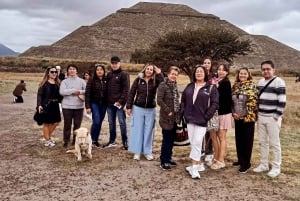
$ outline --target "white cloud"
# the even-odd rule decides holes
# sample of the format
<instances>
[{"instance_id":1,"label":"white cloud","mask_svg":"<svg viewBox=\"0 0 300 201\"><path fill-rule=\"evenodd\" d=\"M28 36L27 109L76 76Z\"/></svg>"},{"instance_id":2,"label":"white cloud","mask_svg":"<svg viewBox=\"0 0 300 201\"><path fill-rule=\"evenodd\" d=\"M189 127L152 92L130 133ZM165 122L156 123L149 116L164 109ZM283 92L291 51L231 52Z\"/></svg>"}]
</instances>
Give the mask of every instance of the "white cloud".
<instances>
[{"instance_id":1,"label":"white cloud","mask_svg":"<svg viewBox=\"0 0 300 201\"><path fill-rule=\"evenodd\" d=\"M84 2L81 0L53 0L49 1L39 0L2 0L0 3L0 21L1 25L0 36L0 42L14 50L22 52L32 46L49 45L65 36L79 27L85 25L90 25L113 13L117 10L123 8L130 7L137 3L137 0L113 0L107 1L91 0ZM299 35L300 29L297 25L300 19L300 5L298 0L225 0L204 1L186 0L160 0L154 0L151 2L165 2L185 4L203 13L211 13L239 27L252 34L264 34L280 41L300 50L300 40Z\"/></svg>"}]
</instances>

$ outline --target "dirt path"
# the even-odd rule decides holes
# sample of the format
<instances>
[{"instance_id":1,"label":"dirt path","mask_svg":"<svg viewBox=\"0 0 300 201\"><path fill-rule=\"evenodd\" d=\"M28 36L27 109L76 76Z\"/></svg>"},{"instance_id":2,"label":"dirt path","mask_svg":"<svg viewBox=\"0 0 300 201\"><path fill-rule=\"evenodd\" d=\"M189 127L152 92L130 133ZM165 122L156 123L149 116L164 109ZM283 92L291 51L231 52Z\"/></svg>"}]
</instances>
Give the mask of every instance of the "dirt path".
<instances>
[{"instance_id":1,"label":"dirt path","mask_svg":"<svg viewBox=\"0 0 300 201\"><path fill-rule=\"evenodd\" d=\"M76 162L75 156L65 153L66 149L62 148L62 125L59 126L55 136L58 140L58 144L53 148L44 148L41 142L41 127L37 126L32 119L35 103L36 94L24 94L25 104L12 104L12 97L8 95L0 96L1 107L0 112L1 127L0 136L1 141L0 152L0 200L111 200L203 200L266 200L270 201L287 200L300 200L299 183L299 175L281 174L277 179L270 179L264 174L255 174L251 172L244 174L239 174L236 168L228 167L220 171L207 170L201 174L201 180L192 180L188 174L183 170L190 162L186 157L177 157L178 166L170 171L164 171L160 169L158 159L151 161L142 160L138 162L132 160L132 155L120 147L108 149L93 149L93 159L90 161L86 159L82 162ZM159 151L155 151L155 157L159 157ZM106 132L103 137L108 137ZM175 147L174 152L179 151ZM83 124L89 125L88 121Z\"/></svg>"}]
</instances>

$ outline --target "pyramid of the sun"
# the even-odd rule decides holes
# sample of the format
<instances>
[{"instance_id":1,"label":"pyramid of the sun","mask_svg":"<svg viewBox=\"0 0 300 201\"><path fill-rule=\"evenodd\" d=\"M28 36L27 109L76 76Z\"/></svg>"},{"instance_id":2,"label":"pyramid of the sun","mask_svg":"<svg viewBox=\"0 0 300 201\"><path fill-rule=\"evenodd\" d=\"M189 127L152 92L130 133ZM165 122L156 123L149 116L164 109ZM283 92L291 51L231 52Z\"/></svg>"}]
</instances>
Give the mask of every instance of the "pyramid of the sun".
<instances>
[{"instance_id":1,"label":"pyramid of the sun","mask_svg":"<svg viewBox=\"0 0 300 201\"><path fill-rule=\"evenodd\" d=\"M267 59L273 59L278 67L300 67L300 52L267 36L259 35L251 35L232 24L214 15L201 13L185 5L178 4L141 2L129 8L123 8L112 14L104 18L90 26L82 26L77 29L53 44L49 46L32 47L25 51L21 56L53 57L60 58L87 59L108 60L113 55L121 56L122 62L129 62L132 52L136 49L146 49L156 40L170 31L202 28L208 26L213 26L222 29L228 29L239 35L243 39L250 39L254 45L254 52L249 55L237 57L234 61L234 64L239 66L258 67L261 61Z\"/></svg>"}]
</instances>

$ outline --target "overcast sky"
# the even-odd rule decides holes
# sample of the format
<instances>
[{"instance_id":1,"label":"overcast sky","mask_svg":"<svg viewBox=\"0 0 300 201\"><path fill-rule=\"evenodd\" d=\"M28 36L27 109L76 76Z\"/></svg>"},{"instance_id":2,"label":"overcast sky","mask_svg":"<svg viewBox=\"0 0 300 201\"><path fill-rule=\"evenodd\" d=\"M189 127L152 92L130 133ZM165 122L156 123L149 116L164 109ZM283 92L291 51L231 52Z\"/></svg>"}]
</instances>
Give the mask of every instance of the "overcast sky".
<instances>
[{"instance_id":1,"label":"overcast sky","mask_svg":"<svg viewBox=\"0 0 300 201\"><path fill-rule=\"evenodd\" d=\"M78 0L0 0L0 42L15 51L22 52L33 46L46 45L50 45L68 34L83 25L90 25L111 14L122 8L127 8L132 6L139 2L134 0L88 0L86 1ZM166 1L162 0L158 1L149 1L150 2L179 3L187 5L202 13L208 13L213 14L241 28L251 34L260 34L267 35L300 51L300 4L299 0L172 0Z\"/></svg>"}]
</instances>

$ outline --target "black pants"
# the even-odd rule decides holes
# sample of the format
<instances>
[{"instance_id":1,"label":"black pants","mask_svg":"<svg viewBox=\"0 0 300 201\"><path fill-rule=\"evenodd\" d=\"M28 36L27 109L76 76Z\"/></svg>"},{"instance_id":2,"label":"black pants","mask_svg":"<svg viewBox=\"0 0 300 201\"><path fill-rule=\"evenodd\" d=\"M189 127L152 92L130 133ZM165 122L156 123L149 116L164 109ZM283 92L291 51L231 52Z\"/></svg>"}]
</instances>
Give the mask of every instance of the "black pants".
<instances>
[{"instance_id":1,"label":"black pants","mask_svg":"<svg viewBox=\"0 0 300 201\"><path fill-rule=\"evenodd\" d=\"M245 123L244 120L235 120L235 134L236 148L238 161L240 165L240 167L245 168L250 168L251 166L251 159L253 144L254 136L255 122L249 122Z\"/></svg>"},{"instance_id":2,"label":"black pants","mask_svg":"<svg viewBox=\"0 0 300 201\"><path fill-rule=\"evenodd\" d=\"M64 123L63 134L64 142L67 143L70 141L71 132L72 122L73 120L73 131L79 128L80 128L83 117L83 109L62 109L64 119ZM73 135L73 140L75 143L75 138Z\"/></svg>"},{"instance_id":3,"label":"black pants","mask_svg":"<svg viewBox=\"0 0 300 201\"><path fill-rule=\"evenodd\" d=\"M172 152L174 140L175 132L176 134L176 130L175 128L171 130L168 130L162 129L162 135L163 133L162 139L161 154L160 159L162 164L165 163L169 163L169 162L172 158Z\"/></svg>"},{"instance_id":4,"label":"black pants","mask_svg":"<svg viewBox=\"0 0 300 201\"><path fill-rule=\"evenodd\" d=\"M16 96L15 102L18 103L23 103L24 101L22 96Z\"/></svg>"}]
</instances>

